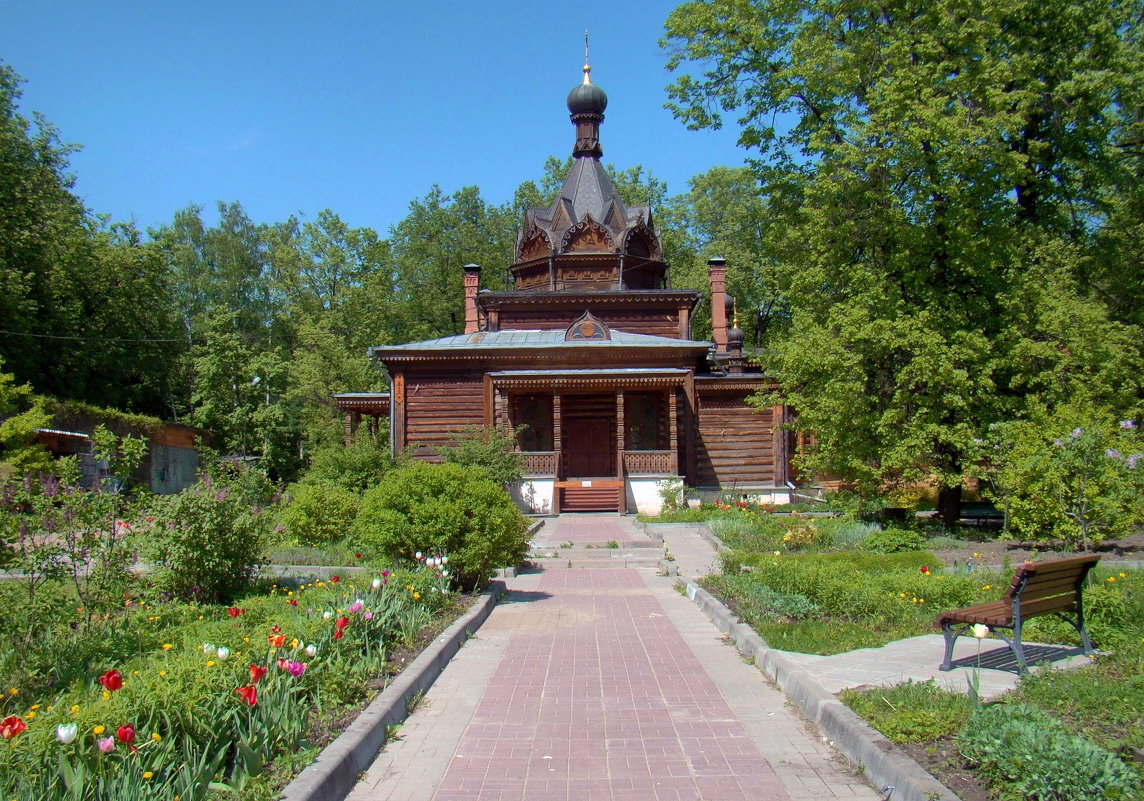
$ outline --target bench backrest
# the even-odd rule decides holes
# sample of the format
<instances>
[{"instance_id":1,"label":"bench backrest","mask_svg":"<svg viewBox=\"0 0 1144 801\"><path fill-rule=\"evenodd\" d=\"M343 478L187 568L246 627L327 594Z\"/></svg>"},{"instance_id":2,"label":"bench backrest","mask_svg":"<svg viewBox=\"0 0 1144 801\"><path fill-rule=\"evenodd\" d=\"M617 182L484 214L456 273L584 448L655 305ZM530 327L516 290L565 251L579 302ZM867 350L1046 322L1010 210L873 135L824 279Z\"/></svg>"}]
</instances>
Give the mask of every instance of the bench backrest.
<instances>
[{"instance_id":1,"label":"bench backrest","mask_svg":"<svg viewBox=\"0 0 1144 801\"><path fill-rule=\"evenodd\" d=\"M1099 556L1088 555L1042 562L1025 563L1017 570L1006 594L1006 599L1010 601L1017 600L1023 609L1043 613L1066 609L1074 606L1081 590L1082 584L1088 573L1100 560Z\"/></svg>"}]
</instances>

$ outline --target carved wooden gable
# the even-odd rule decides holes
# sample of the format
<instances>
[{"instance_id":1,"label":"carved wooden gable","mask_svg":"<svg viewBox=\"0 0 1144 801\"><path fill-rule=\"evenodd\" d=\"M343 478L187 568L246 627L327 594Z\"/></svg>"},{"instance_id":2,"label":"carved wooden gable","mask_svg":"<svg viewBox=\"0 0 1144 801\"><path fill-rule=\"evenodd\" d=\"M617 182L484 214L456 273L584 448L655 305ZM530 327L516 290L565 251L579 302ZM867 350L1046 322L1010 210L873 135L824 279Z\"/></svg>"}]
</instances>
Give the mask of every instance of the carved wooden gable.
<instances>
[{"instance_id":1,"label":"carved wooden gable","mask_svg":"<svg viewBox=\"0 0 1144 801\"><path fill-rule=\"evenodd\" d=\"M613 252L615 248L611 233L605 228L590 218L585 218L583 221L569 229L564 236L561 251L565 253L578 252Z\"/></svg>"},{"instance_id":2,"label":"carved wooden gable","mask_svg":"<svg viewBox=\"0 0 1144 801\"><path fill-rule=\"evenodd\" d=\"M553 251L546 233L534 225L521 237L517 250L517 261L520 262L548 255Z\"/></svg>"},{"instance_id":3,"label":"carved wooden gable","mask_svg":"<svg viewBox=\"0 0 1144 801\"><path fill-rule=\"evenodd\" d=\"M565 341L602 340L611 340L610 330L606 324L587 311L569 326L565 334Z\"/></svg>"}]
</instances>

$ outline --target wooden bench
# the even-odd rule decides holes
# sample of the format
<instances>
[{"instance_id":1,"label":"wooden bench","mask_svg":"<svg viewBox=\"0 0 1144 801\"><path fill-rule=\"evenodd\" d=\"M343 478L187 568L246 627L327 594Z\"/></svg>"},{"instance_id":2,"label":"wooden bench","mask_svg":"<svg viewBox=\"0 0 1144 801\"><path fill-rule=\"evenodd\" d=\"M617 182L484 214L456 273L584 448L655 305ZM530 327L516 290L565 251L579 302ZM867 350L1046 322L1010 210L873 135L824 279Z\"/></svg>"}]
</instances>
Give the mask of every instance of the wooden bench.
<instances>
[{"instance_id":1,"label":"wooden bench","mask_svg":"<svg viewBox=\"0 0 1144 801\"><path fill-rule=\"evenodd\" d=\"M1003 510L997 509L994 505L986 503L964 503L960 505L959 521L965 523L972 523L977 526L994 525L1004 526L1005 514Z\"/></svg>"},{"instance_id":2,"label":"wooden bench","mask_svg":"<svg viewBox=\"0 0 1144 801\"><path fill-rule=\"evenodd\" d=\"M1006 642L1015 655L1020 671L1028 672L1022 644L1022 628L1025 620L1042 615L1054 614L1069 622L1078 631L1086 654L1091 653L1093 648L1084 624L1082 588L1086 576L1099 560L1100 556L1082 556L1025 564L1017 570L1003 600L942 612L935 622L942 630L945 640L945 657L939 669L945 672L952 669L952 654L956 639L976 624L984 625ZM1011 638L1002 633L998 629L1011 631Z\"/></svg>"}]
</instances>

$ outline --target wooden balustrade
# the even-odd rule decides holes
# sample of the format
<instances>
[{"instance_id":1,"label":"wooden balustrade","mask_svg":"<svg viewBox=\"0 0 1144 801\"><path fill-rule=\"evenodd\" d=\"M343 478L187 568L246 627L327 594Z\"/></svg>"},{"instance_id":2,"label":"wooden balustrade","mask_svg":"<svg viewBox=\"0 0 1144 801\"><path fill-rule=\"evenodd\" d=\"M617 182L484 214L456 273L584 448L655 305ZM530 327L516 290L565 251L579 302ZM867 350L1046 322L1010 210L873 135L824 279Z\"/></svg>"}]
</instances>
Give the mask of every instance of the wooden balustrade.
<instances>
[{"instance_id":1,"label":"wooden balustrade","mask_svg":"<svg viewBox=\"0 0 1144 801\"><path fill-rule=\"evenodd\" d=\"M524 460L524 475L555 476L557 472L557 453L553 451L527 451L522 453Z\"/></svg>"},{"instance_id":2,"label":"wooden balustrade","mask_svg":"<svg viewBox=\"0 0 1144 801\"><path fill-rule=\"evenodd\" d=\"M642 474L661 475L673 475L677 473L675 452L670 450L654 450L632 451L624 451L624 466L626 475L638 475Z\"/></svg>"}]
</instances>

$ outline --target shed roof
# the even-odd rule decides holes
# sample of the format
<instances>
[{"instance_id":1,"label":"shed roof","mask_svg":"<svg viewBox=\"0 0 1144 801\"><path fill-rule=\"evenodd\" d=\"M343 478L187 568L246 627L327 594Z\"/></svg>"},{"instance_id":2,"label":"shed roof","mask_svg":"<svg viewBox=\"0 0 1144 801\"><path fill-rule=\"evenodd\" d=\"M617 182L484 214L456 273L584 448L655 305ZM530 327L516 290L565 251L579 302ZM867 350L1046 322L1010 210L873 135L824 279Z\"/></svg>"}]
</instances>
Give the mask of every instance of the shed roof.
<instances>
[{"instance_id":1,"label":"shed roof","mask_svg":"<svg viewBox=\"0 0 1144 801\"><path fill-rule=\"evenodd\" d=\"M369 349L372 356L379 356L417 351L526 350L553 348L622 349L637 348L659 349L668 348L707 351L711 343L611 330L611 340L590 340L566 341L565 329L548 330L512 330L463 334L404 344L375 346Z\"/></svg>"}]
</instances>

